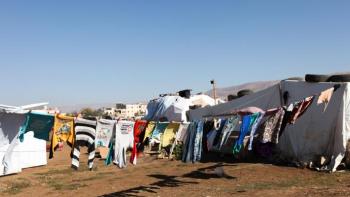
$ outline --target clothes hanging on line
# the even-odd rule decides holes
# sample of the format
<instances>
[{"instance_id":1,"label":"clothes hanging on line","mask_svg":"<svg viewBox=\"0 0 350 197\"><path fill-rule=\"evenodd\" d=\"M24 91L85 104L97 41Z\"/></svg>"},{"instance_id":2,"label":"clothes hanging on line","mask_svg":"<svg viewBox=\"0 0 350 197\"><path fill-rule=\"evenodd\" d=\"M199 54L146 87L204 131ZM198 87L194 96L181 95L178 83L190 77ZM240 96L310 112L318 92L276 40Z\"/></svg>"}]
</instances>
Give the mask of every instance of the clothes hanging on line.
<instances>
[{"instance_id":1,"label":"clothes hanging on line","mask_svg":"<svg viewBox=\"0 0 350 197\"><path fill-rule=\"evenodd\" d=\"M203 127L203 122L201 121L193 121L195 122L191 122L188 128L188 136L183 146L183 150L182 161L186 163L190 162L194 163L201 160L201 152L202 151L201 146L202 142L201 144L202 133L201 131Z\"/></svg>"},{"instance_id":2,"label":"clothes hanging on line","mask_svg":"<svg viewBox=\"0 0 350 197\"><path fill-rule=\"evenodd\" d=\"M221 150L224 144L225 145L227 143L228 139L230 136L232 132L239 123L240 117L239 115L235 115L227 119L221 133L218 145L218 150Z\"/></svg>"},{"instance_id":3,"label":"clothes hanging on line","mask_svg":"<svg viewBox=\"0 0 350 197\"><path fill-rule=\"evenodd\" d=\"M325 106L324 105L324 110L322 111L325 111L328 105L328 103L329 103L334 92L334 88L335 89L333 86L332 88L330 88L324 91L322 91L318 98L317 103L319 105L323 103Z\"/></svg>"},{"instance_id":4,"label":"clothes hanging on line","mask_svg":"<svg viewBox=\"0 0 350 197\"><path fill-rule=\"evenodd\" d=\"M76 118L74 127L75 133L75 138L73 154L72 159L72 168L77 170L79 167L80 147L84 146L88 147L88 166L89 170L92 170L93 166L93 161L95 157L95 144L96 126L97 122L92 120L89 120L81 118Z\"/></svg>"},{"instance_id":5,"label":"clothes hanging on line","mask_svg":"<svg viewBox=\"0 0 350 197\"><path fill-rule=\"evenodd\" d=\"M105 119L101 119L97 121L96 131L96 135L95 146L98 147L108 147L110 139L111 139L114 130L115 130L114 126L115 128L116 121L114 120Z\"/></svg>"},{"instance_id":6,"label":"clothes hanging on line","mask_svg":"<svg viewBox=\"0 0 350 197\"><path fill-rule=\"evenodd\" d=\"M157 122L150 138L150 143L152 144L156 143L160 143L161 134L163 134L165 130L169 123L161 122Z\"/></svg>"},{"instance_id":7,"label":"clothes hanging on line","mask_svg":"<svg viewBox=\"0 0 350 197\"><path fill-rule=\"evenodd\" d=\"M271 142L277 144L279 139L282 123L285 112L283 108L277 108L277 109L273 114L269 115L265 121L261 126L261 129L259 133L260 135L260 141L263 143Z\"/></svg>"},{"instance_id":8,"label":"clothes hanging on line","mask_svg":"<svg viewBox=\"0 0 350 197\"><path fill-rule=\"evenodd\" d=\"M74 142L74 117L67 116L60 114L56 114L55 116L54 123L53 132L51 141L49 159L53 158L54 151L58 148L59 144L65 142L70 146L72 147Z\"/></svg>"},{"instance_id":9,"label":"clothes hanging on line","mask_svg":"<svg viewBox=\"0 0 350 197\"><path fill-rule=\"evenodd\" d=\"M144 138L143 141L144 142L152 136L152 133L156 125L156 122L152 121L151 121L149 122L148 122L145 132Z\"/></svg>"},{"instance_id":10,"label":"clothes hanging on line","mask_svg":"<svg viewBox=\"0 0 350 197\"><path fill-rule=\"evenodd\" d=\"M119 121L116 125L115 137L114 154L114 163L120 168L125 168L127 165L126 153L127 149L128 149L133 147L134 139L133 130L134 132L134 122L130 121Z\"/></svg>"},{"instance_id":11,"label":"clothes hanging on line","mask_svg":"<svg viewBox=\"0 0 350 197\"><path fill-rule=\"evenodd\" d=\"M304 113L312 103L314 99L314 96L310 96L302 100L296 104L294 106L289 122L290 124L294 124L298 118L304 114Z\"/></svg>"},{"instance_id":12,"label":"clothes hanging on line","mask_svg":"<svg viewBox=\"0 0 350 197\"><path fill-rule=\"evenodd\" d=\"M252 127L252 126L256 121L260 114L261 113L253 113L255 114L247 115L243 116L242 121L240 132L239 136L234 145L233 149L233 153L236 154L240 152L243 145L244 145L244 141L245 137L250 131Z\"/></svg>"},{"instance_id":13,"label":"clothes hanging on line","mask_svg":"<svg viewBox=\"0 0 350 197\"><path fill-rule=\"evenodd\" d=\"M142 138L143 140L143 136L145 133L146 128L147 124L147 121L145 120L138 120L135 122L134 129L134 139L132 153L130 159L130 163L133 163L131 164L135 165L137 164L138 150L138 146L141 142Z\"/></svg>"},{"instance_id":14,"label":"clothes hanging on line","mask_svg":"<svg viewBox=\"0 0 350 197\"><path fill-rule=\"evenodd\" d=\"M253 142L255 136L254 136L256 132L256 131L261 123L262 120L265 114L265 112L259 112L257 118L257 119L253 125L252 126L250 133L250 138L248 148L248 150L252 150Z\"/></svg>"},{"instance_id":15,"label":"clothes hanging on line","mask_svg":"<svg viewBox=\"0 0 350 197\"><path fill-rule=\"evenodd\" d=\"M165 129L162 135L161 140L161 147L167 147L174 143L175 139L175 136L179 129L180 125L180 123L169 123L167 127Z\"/></svg>"},{"instance_id":16,"label":"clothes hanging on line","mask_svg":"<svg viewBox=\"0 0 350 197\"><path fill-rule=\"evenodd\" d=\"M29 112L26 116L26 120L25 124L21 127L19 134L19 138L22 143L24 139L24 133L31 131L35 132L34 133L34 137L40 139L47 141L49 141L49 135L54 123L54 116L49 114L43 114L39 113Z\"/></svg>"}]
</instances>

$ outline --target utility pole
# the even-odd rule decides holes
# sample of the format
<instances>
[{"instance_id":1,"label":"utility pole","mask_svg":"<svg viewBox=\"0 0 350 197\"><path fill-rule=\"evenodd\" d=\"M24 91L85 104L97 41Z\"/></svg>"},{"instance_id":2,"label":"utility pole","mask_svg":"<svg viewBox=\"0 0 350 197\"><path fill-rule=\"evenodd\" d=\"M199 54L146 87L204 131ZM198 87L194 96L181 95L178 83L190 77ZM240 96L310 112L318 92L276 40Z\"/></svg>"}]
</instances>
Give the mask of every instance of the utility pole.
<instances>
[{"instance_id":1,"label":"utility pole","mask_svg":"<svg viewBox=\"0 0 350 197\"><path fill-rule=\"evenodd\" d=\"M216 83L214 79L209 82L211 83L213 87L213 91L211 92L213 92L213 96L215 105L217 104L216 101L216 96L217 98L216 91Z\"/></svg>"}]
</instances>

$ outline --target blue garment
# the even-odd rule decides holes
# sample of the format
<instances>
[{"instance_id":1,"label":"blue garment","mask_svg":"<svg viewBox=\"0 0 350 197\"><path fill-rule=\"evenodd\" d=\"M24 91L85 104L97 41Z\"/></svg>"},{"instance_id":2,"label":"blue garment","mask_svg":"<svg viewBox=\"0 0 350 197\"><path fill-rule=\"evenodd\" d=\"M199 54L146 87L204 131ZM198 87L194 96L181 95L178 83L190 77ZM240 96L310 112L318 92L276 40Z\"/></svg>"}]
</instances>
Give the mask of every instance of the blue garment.
<instances>
[{"instance_id":1,"label":"blue garment","mask_svg":"<svg viewBox=\"0 0 350 197\"><path fill-rule=\"evenodd\" d=\"M220 126L219 127L216 131L217 131L216 134L215 138L213 142L213 147L218 149L220 143L223 130L224 126L226 125L227 119L220 119L219 122Z\"/></svg>"},{"instance_id":2,"label":"blue garment","mask_svg":"<svg viewBox=\"0 0 350 197\"><path fill-rule=\"evenodd\" d=\"M239 153L243 145L245 136L248 134L252 127L252 126L256 121L259 115L259 113L255 113L255 114L243 116L242 124L241 127L239 137L236 141L236 142L233 149L233 153Z\"/></svg>"},{"instance_id":3,"label":"blue garment","mask_svg":"<svg viewBox=\"0 0 350 197\"><path fill-rule=\"evenodd\" d=\"M218 145L218 149L221 150L222 146L226 144L228 139L230 136L232 132L236 126L239 122L240 117L237 115L236 115L232 117L228 118L222 130L220 140Z\"/></svg>"},{"instance_id":4,"label":"blue garment","mask_svg":"<svg viewBox=\"0 0 350 197\"><path fill-rule=\"evenodd\" d=\"M48 141L49 139L49 135L54 123L54 115L35 113L31 112L26 114L26 121L24 125L20 128L19 134L19 138L22 143L24 139L24 133L31 131L35 132L34 133L34 137L40 139L42 139Z\"/></svg>"},{"instance_id":5,"label":"blue garment","mask_svg":"<svg viewBox=\"0 0 350 197\"><path fill-rule=\"evenodd\" d=\"M182 161L186 163L190 162L193 160L193 156L194 144L196 132L197 126L197 122L191 122L188 128L187 133L188 131L188 135L186 139L186 140L183 145L183 150Z\"/></svg>"},{"instance_id":6,"label":"blue garment","mask_svg":"<svg viewBox=\"0 0 350 197\"><path fill-rule=\"evenodd\" d=\"M115 133L114 135L110 141L109 144L109 150L105 161L105 165L110 165L114 159L115 151Z\"/></svg>"},{"instance_id":7,"label":"blue garment","mask_svg":"<svg viewBox=\"0 0 350 197\"><path fill-rule=\"evenodd\" d=\"M163 132L164 134L164 131L167 127L169 123L165 123L160 122L156 123L156 125L152 133L151 138L152 139L156 139L154 140L160 141L160 137Z\"/></svg>"},{"instance_id":8,"label":"blue garment","mask_svg":"<svg viewBox=\"0 0 350 197\"><path fill-rule=\"evenodd\" d=\"M252 128L250 134L250 139L249 143L248 150L252 150L252 146L254 138L254 135L257 129L265 114L265 112L260 112L262 113L258 113L258 116L255 122L252 126Z\"/></svg>"},{"instance_id":9,"label":"blue garment","mask_svg":"<svg viewBox=\"0 0 350 197\"><path fill-rule=\"evenodd\" d=\"M240 132L239 136L234 145L233 152L234 154L239 153L244 142L244 139L246 135L249 131L249 129L251 121L251 115L245 115L247 116L243 116L242 124L241 125Z\"/></svg>"},{"instance_id":10,"label":"blue garment","mask_svg":"<svg viewBox=\"0 0 350 197\"><path fill-rule=\"evenodd\" d=\"M204 123L203 121L199 121L197 125L195 137L194 141L194 145L193 158L192 163L197 162L201 160L203 147L202 147L203 129Z\"/></svg>"},{"instance_id":11,"label":"blue garment","mask_svg":"<svg viewBox=\"0 0 350 197\"><path fill-rule=\"evenodd\" d=\"M188 131L188 136L183 146L183 150L182 161L186 163L190 162L194 163L200 161L202 156L203 147L202 146L203 128L204 122L202 121L193 121L195 122L191 122L188 128L187 133Z\"/></svg>"}]
</instances>

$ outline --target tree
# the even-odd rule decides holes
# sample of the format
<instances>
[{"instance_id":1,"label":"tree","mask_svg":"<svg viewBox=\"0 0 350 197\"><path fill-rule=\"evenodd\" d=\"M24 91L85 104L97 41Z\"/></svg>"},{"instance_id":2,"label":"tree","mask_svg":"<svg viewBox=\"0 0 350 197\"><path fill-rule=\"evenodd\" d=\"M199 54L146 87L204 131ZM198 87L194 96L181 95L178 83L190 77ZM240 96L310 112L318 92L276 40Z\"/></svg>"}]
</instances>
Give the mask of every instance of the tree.
<instances>
[{"instance_id":1,"label":"tree","mask_svg":"<svg viewBox=\"0 0 350 197\"><path fill-rule=\"evenodd\" d=\"M88 108L84 108L79 112L82 114L83 118L84 116L87 117L91 116L94 117L102 116L103 114L103 110L101 109L93 110L95 109Z\"/></svg>"}]
</instances>

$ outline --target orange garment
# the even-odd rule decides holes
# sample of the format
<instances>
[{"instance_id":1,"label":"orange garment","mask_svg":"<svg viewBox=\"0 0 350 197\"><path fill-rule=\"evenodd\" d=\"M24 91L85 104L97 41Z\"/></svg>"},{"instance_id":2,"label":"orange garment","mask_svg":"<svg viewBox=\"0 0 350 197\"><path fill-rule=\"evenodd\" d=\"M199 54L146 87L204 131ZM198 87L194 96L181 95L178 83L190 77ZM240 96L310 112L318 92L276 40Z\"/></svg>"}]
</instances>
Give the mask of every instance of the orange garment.
<instances>
[{"instance_id":1,"label":"orange garment","mask_svg":"<svg viewBox=\"0 0 350 197\"><path fill-rule=\"evenodd\" d=\"M330 88L322 92L321 93L318 99L317 103L318 105L323 103L325 104L324 111L325 111L328 105L328 103L329 103L334 91L334 87Z\"/></svg>"}]
</instances>

